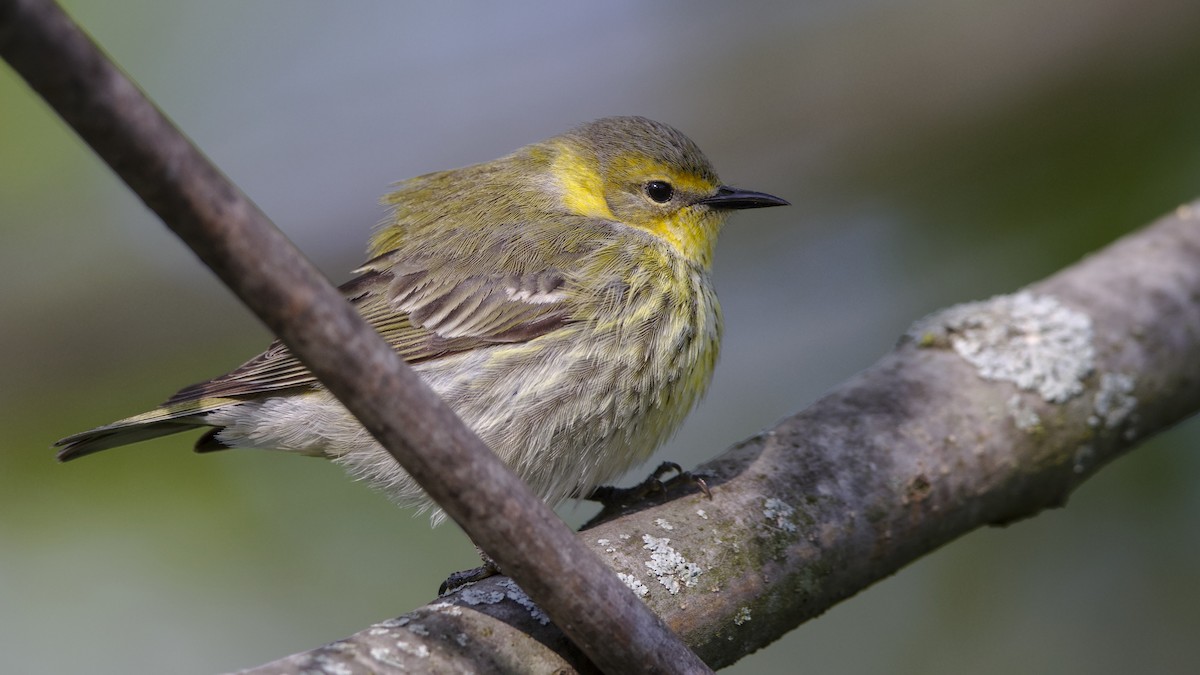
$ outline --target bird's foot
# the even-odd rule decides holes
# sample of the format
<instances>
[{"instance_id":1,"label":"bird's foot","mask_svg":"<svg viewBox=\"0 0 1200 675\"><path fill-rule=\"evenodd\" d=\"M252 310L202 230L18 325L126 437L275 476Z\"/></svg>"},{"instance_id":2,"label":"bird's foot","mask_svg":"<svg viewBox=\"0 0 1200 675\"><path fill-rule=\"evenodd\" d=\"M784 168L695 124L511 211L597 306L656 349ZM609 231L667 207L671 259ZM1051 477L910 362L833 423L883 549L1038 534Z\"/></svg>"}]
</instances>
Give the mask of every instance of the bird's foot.
<instances>
[{"instance_id":1,"label":"bird's foot","mask_svg":"<svg viewBox=\"0 0 1200 675\"><path fill-rule=\"evenodd\" d=\"M679 485L688 484L697 488L711 500L712 495L703 476L686 471L677 463L668 461L663 463L653 471L649 477L637 485L629 488L619 488L611 486L599 486L583 499L600 503L604 512L612 511L643 501L649 497L667 492ZM673 471L678 474L665 482L661 480L664 475Z\"/></svg>"},{"instance_id":2,"label":"bird's foot","mask_svg":"<svg viewBox=\"0 0 1200 675\"><path fill-rule=\"evenodd\" d=\"M466 585L497 575L502 573L493 559L477 547L478 552L483 564L475 568L454 572L439 586L438 595L440 597L457 590Z\"/></svg>"}]
</instances>

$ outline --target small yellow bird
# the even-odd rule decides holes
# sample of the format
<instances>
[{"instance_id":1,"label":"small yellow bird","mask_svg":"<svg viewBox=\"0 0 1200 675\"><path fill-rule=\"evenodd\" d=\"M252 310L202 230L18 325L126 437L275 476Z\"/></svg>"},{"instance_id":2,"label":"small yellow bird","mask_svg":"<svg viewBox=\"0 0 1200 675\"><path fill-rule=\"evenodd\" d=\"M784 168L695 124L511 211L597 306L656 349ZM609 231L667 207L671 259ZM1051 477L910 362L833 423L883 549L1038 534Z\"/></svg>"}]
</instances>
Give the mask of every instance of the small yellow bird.
<instances>
[{"instance_id":1,"label":"small yellow bird","mask_svg":"<svg viewBox=\"0 0 1200 675\"><path fill-rule=\"evenodd\" d=\"M487 163L405 180L385 200L393 212L370 242L369 259L341 290L365 318L488 445L550 505L586 494L643 461L676 430L711 381L721 333L721 314L709 274L717 234L730 210L787 205L787 201L767 194L725 187L695 143L672 127L641 117L611 117L596 121ZM232 448L262 448L330 458L404 506L432 507L425 493L282 344L278 343L226 375L182 389L156 409L57 441L62 462L116 446L196 428L207 428L194 447L201 452Z\"/></svg>"}]
</instances>

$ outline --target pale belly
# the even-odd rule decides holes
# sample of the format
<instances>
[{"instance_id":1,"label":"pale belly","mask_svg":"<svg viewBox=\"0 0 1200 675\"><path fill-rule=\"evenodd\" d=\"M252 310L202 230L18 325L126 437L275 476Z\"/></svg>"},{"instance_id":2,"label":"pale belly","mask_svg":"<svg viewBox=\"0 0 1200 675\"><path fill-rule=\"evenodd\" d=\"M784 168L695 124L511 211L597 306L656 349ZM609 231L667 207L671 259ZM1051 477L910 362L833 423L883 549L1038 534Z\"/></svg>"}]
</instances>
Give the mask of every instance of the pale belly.
<instances>
[{"instance_id":1,"label":"pale belly","mask_svg":"<svg viewBox=\"0 0 1200 675\"><path fill-rule=\"evenodd\" d=\"M541 338L525 343L484 348L415 365L422 377L459 415L536 493L552 505L619 478L626 471L647 459L678 427L707 386L717 352L718 328L660 335L664 345L630 342L627 346L597 345L584 331L555 333L551 344ZM401 505L426 508L432 505L423 491L328 392L318 388L308 393L249 401L210 413L206 422L225 428L216 437L229 446L271 449L329 457L380 489Z\"/></svg>"}]
</instances>

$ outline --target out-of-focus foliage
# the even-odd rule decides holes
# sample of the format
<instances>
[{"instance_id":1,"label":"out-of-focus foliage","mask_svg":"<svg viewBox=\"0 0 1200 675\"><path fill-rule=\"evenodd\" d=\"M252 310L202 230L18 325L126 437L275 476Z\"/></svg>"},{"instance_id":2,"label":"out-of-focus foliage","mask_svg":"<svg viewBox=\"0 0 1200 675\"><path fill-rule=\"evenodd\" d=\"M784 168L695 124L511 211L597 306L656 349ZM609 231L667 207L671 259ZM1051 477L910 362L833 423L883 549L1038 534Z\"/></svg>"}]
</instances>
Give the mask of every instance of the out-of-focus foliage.
<instances>
[{"instance_id":1,"label":"out-of-focus foliage","mask_svg":"<svg viewBox=\"0 0 1200 675\"><path fill-rule=\"evenodd\" d=\"M728 182L787 196L795 206L733 219L718 250L718 282L729 323L722 361L710 397L660 456L693 465L807 403L887 350L911 320L942 305L1009 291L1048 274L1200 192L1200 4L1182 1L1075 0L966 3L936 0L737 4L450 5L115 1L67 6L129 73L337 282L346 279L382 210L375 203L391 180L490 158L587 120L610 114L645 114L682 128L704 148ZM270 338L7 68L0 68L0 410L0 648L8 672L202 673L248 666L333 639L429 599L446 572L474 564L470 546L452 525L433 530L320 461L250 452L194 456L185 437L163 439L59 467L47 446L57 438L149 407L179 387L237 364ZM1200 569L1199 431L1195 420L1139 449L1083 487L1066 509L966 537L739 664L733 672L1067 673L1187 672L1200 656L1195 570Z\"/></svg>"}]
</instances>

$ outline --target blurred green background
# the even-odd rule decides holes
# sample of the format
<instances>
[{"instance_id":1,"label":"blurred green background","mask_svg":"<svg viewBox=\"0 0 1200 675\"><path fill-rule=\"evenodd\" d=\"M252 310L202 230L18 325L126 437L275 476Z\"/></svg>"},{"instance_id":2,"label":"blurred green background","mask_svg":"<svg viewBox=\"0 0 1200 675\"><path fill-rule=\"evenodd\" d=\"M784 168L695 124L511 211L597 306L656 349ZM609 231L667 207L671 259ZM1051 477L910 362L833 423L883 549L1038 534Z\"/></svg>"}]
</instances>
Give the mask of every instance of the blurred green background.
<instances>
[{"instance_id":1,"label":"blurred green background","mask_svg":"<svg viewBox=\"0 0 1200 675\"><path fill-rule=\"evenodd\" d=\"M597 116L638 113L672 123L698 141L729 183L785 196L794 206L738 216L722 238L716 269L728 333L712 392L660 457L695 464L803 406L887 351L910 321L941 306L1008 292L1051 273L1200 193L1200 4L1193 0L833 1L782 3L440 4L111 0L67 3L72 13L168 113L337 282L347 279L382 211L376 201L394 179L489 159ZM470 546L453 525L432 529L324 462L252 451L194 456L189 438L173 437L58 466L48 445L55 439L150 407L183 385L223 372L264 347L270 336L5 66L0 68L0 478L0 648L6 673L204 673L246 667L329 641L429 600L445 573L475 564ZM1194 419L1116 462L1077 492L1067 507L1009 527L976 532L841 605L730 670L742 673L1184 673L1200 661L1200 460ZM581 508L563 511L575 523L589 515Z\"/></svg>"}]
</instances>

